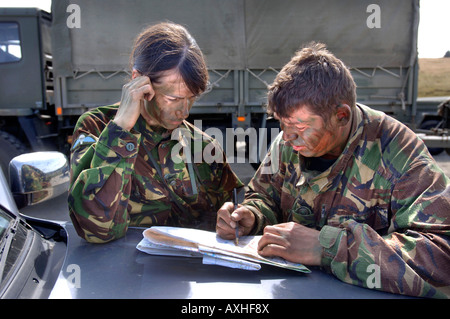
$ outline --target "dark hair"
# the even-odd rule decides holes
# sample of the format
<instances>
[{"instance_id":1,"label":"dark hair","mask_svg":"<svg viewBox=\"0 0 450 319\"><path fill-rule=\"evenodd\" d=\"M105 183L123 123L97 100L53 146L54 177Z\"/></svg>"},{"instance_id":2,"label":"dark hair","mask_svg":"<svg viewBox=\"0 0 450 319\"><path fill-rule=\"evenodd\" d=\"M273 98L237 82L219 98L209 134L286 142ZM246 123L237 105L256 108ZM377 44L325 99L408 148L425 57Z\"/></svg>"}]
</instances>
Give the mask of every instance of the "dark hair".
<instances>
[{"instance_id":1,"label":"dark hair","mask_svg":"<svg viewBox=\"0 0 450 319\"><path fill-rule=\"evenodd\" d=\"M162 71L177 69L180 73L189 90L195 95L203 93L206 89L208 81L208 73L205 61L201 51L194 39L183 26L169 22L163 22L149 27L143 30L136 38L130 58L131 67L135 69L144 75L149 76L152 81L158 81Z\"/></svg>"},{"instance_id":2,"label":"dark hair","mask_svg":"<svg viewBox=\"0 0 450 319\"><path fill-rule=\"evenodd\" d=\"M277 113L280 118L288 117L296 110L304 105L308 107L310 111L322 117L326 124L336 106L342 103L346 103L353 108L356 104L356 86L350 72L343 62L335 57L332 53L327 50L325 44L312 42L295 53L291 60L282 69L273 82L269 87L268 96L268 114Z\"/></svg>"}]
</instances>

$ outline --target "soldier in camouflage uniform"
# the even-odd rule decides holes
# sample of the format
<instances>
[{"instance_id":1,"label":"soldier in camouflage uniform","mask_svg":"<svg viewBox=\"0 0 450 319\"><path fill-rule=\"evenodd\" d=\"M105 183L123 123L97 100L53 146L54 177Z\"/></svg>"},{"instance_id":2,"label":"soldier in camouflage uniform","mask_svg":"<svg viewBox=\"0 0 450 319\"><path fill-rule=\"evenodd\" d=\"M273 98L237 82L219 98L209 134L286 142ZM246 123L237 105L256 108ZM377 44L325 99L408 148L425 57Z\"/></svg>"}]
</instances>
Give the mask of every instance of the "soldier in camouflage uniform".
<instances>
[{"instance_id":1,"label":"soldier in camouflage uniform","mask_svg":"<svg viewBox=\"0 0 450 319\"><path fill-rule=\"evenodd\" d=\"M191 227L214 230L217 211L225 201L230 200L233 189L244 186L228 165L225 156L217 142L185 120L196 97L206 90L208 75L202 53L188 32L181 26L169 23L161 23L145 30L138 37L131 56L132 80L123 87L120 104L102 107L87 112L80 117L74 131L71 155L71 183L68 200L70 216L79 235L88 241L98 243L106 242L125 236L128 226L142 226L163 225ZM215 162L204 161L205 151L215 152Z\"/></svg>"},{"instance_id":2,"label":"soldier in camouflage uniform","mask_svg":"<svg viewBox=\"0 0 450 319\"><path fill-rule=\"evenodd\" d=\"M450 296L450 181L432 158L423 142L407 127L389 116L356 103L356 87L348 69L321 44L312 44L298 52L279 74L269 89L268 110L278 119L283 130L271 146L267 156L251 181L243 203L234 211L231 203L227 203L218 211L217 233L224 238L234 238L234 229L238 224L240 235L264 232L258 248L261 255L268 256L276 255L292 261L315 266L321 266L345 282L400 294L438 298Z\"/></svg>"}]
</instances>

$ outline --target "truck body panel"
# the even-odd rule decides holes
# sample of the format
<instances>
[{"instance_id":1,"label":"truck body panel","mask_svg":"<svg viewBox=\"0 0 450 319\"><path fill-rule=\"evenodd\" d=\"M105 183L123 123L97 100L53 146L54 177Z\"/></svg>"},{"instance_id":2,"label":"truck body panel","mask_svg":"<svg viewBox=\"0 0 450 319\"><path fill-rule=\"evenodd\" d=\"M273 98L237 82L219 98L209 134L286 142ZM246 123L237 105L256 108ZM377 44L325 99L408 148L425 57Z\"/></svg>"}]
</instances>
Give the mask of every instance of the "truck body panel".
<instances>
[{"instance_id":1,"label":"truck body panel","mask_svg":"<svg viewBox=\"0 0 450 319\"><path fill-rule=\"evenodd\" d=\"M419 10L418 1L379 1L381 28L368 27L369 14L366 10L372 1L301 1L283 0L279 1L255 0L212 1L208 0L177 0L167 1L162 4L158 1L139 1L125 2L118 0L109 0L107 9L101 2L82 0L76 2L80 9L80 28L67 28L67 8L73 1L54 1L52 9L54 20L53 26L54 68L57 81L57 102L65 112L76 113L94 106L107 104L120 99L121 85L126 82L131 69L128 59L134 38L147 25L167 20L182 24L188 28L204 53L211 76L212 90L193 106L192 114L202 114L206 112L237 113L241 116L264 112L266 86L272 82L277 72L303 44L313 41L324 42L333 53L340 58L351 68L358 86L358 101L379 108L394 115L398 114L410 118L414 111L414 70L417 60L417 37Z\"/></svg>"}]
</instances>

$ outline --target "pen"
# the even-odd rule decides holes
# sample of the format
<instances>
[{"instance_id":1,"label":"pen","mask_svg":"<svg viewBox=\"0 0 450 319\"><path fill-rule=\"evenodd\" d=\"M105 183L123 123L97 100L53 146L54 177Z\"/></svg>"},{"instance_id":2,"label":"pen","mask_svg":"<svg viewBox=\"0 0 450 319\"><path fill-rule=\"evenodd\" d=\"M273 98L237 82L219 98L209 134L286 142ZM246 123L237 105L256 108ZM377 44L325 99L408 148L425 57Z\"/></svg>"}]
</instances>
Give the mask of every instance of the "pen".
<instances>
[{"instance_id":1,"label":"pen","mask_svg":"<svg viewBox=\"0 0 450 319\"><path fill-rule=\"evenodd\" d=\"M233 193L234 210L236 210L238 207L237 190L238 189L234 188ZM238 238L239 228L238 223L236 223L235 232L235 245L237 246L239 243L239 236Z\"/></svg>"}]
</instances>

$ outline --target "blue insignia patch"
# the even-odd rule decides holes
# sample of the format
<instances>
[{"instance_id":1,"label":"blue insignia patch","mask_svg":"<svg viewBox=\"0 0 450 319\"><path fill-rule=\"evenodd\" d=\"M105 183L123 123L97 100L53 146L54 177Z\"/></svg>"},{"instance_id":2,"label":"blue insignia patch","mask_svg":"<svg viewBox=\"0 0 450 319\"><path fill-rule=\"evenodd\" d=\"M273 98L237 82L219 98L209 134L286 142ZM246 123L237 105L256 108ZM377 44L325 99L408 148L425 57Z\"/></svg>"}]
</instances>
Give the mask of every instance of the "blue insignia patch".
<instances>
[{"instance_id":1,"label":"blue insignia patch","mask_svg":"<svg viewBox=\"0 0 450 319\"><path fill-rule=\"evenodd\" d=\"M80 145L87 145L95 143L96 141L93 137L89 136L85 136L84 134L81 134L75 142L72 147L72 151L73 150Z\"/></svg>"}]
</instances>

